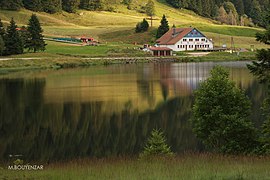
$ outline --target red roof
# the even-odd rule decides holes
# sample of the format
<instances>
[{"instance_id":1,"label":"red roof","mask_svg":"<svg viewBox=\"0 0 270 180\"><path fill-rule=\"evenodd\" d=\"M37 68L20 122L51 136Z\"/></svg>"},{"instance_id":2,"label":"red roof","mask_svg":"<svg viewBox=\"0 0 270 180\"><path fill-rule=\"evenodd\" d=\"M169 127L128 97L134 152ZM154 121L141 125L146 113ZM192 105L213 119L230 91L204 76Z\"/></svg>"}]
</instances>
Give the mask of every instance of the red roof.
<instances>
[{"instance_id":1,"label":"red roof","mask_svg":"<svg viewBox=\"0 0 270 180\"><path fill-rule=\"evenodd\" d=\"M186 35L191 31L194 29L192 28L172 28L156 41L158 44L165 45L173 45L183 38ZM175 30L175 34L174 32Z\"/></svg>"},{"instance_id":2,"label":"red roof","mask_svg":"<svg viewBox=\"0 0 270 180\"><path fill-rule=\"evenodd\" d=\"M165 47L150 47L149 49L152 51L171 51L172 49Z\"/></svg>"}]
</instances>

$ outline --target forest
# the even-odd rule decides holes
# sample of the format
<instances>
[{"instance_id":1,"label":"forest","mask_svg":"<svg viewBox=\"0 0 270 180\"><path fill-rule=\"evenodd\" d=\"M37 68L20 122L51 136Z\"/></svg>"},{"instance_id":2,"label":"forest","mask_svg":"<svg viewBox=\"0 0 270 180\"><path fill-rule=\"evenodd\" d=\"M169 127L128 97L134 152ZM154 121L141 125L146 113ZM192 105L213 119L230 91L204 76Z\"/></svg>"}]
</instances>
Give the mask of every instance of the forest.
<instances>
[{"instance_id":1,"label":"forest","mask_svg":"<svg viewBox=\"0 0 270 180\"><path fill-rule=\"evenodd\" d=\"M211 18L226 24L246 26L257 26L266 27L267 23L264 19L270 14L270 0L202 0L165 0L168 4L176 8L183 8L191 10L200 15L206 17ZM139 7L135 7L134 3L139 3L134 0L111 0L113 1L105 0L0 0L0 8L8 10L18 10L24 8L34 11L38 11L50 13L55 13L59 12L63 10L71 13L75 13L79 9L81 9L93 11L97 11L101 10L106 11L115 11L116 9L115 5L120 4L124 4L127 8L132 10L136 10L143 13L145 12L145 5L147 1L143 2Z\"/></svg>"}]
</instances>

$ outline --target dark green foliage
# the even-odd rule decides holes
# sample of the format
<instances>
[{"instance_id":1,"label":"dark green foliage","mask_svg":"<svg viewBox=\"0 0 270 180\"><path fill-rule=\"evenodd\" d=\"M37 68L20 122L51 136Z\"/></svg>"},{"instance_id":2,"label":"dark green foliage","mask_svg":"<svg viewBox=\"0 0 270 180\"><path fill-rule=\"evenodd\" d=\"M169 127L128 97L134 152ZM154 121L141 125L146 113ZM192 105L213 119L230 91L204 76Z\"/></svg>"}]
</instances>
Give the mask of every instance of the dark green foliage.
<instances>
[{"instance_id":1,"label":"dark green foliage","mask_svg":"<svg viewBox=\"0 0 270 180\"><path fill-rule=\"evenodd\" d=\"M169 31L169 25L165 15L163 15L162 19L160 23L161 23L157 30L156 38L160 38L162 36L168 31Z\"/></svg>"},{"instance_id":2,"label":"dark green foliage","mask_svg":"<svg viewBox=\"0 0 270 180\"><path fill-rule=\"evenodd\" d=\"M155 15L155 6L153 1L151 0L149 0L146 5L145 8L146 13L147 15L152 17L153 16Z\"/></svg>"},{"instance_id":3,"label":"dark green foliage","mask_svg":"<svg viewBox=\"0 0 270 180\"><path fill-rule=\"evenodd\" d=\"M0 9L14 10L18 10L23 7L23 5L22 0L0 0Z\"/></svg>"},{"instance_id":4,"label":"dark green foliage","mask_svg":"<svg viewBox=\"0 0 270 180\"><path fill-rule=\"evenodd\" d=\"M64 10L71 13L75 13L77 10L79 6L80 2L80 0L62 0L62 4L63 10Z\"/></svg>"},{"instance_id":5,"label":"dark green foliage","mask_svg":"<svg viewBox=\"0 0 270 180\"><path fill-rule=\"evenodd\" d=\"M151 135L148 139L146 144L144 148L144 150L140 155L141 158L149 157L154 156L172 156L173 154L170 148L171 147L166 144L166 140L163 132L159 130L155 129L153 129L151 133Z\"/></svg>"},{"instance_id":6,"label":"dark green foliage","mask_svg":"<svg viewBox=\"0 0 270 180\"><path fill-rule=\"evenodd\" d=\"M42 0L23 0L24 7L27 9L38 12L39 11L43 11Z\"/></svg>"},{"instance_id":7,"label":"dark green foliage","mask_svg":"<svg viewBox=\"0 0 270 180\"><path fill-rule=\"evenodd\" d=\"M263 83L267 85L268 96L267 97L264 101L262 109L263 110L264 122L262 128L262 135L261 140L263 145L262 150L263 154L264 153L270 154L270 49L262 49L257 52L257 62L253 61L251 65L247 65L247 66L251 72L252 73L259 79L261 83ZM270 44L270 15L267 15L264 21L266 22L268 27L266 31L263 33L256 34L256 40L262 42L266 44Z\"/></svg>"},{"instance_id":8,"label":"dark green foliage","mask_svg":"<svg viewBox=\"0 0 270 180\"><path fill-rule=\"evenodd\" d=\"M264 100L264 101L262 109L263 111L263 115L265 119L263 124L262 127L262 134L261 141L263 145L262 149L263 153L270 154L270 99L269 97ZM270 92L270 87L268 87L268 92L269 90ZM270 94L269 92L267 93Z\"/></svg>"},{"instance_id":9,"label":"dark green foliage","mask_svg":"<svg viewBox=\"0 0 270 180\"><path fill-rule=\"evenodd\" d=\"M1 20L0 18L0 37L1 35L3 39L5 34L5 29Z\"/></svg>"},{"instance_id":10,"label":"dark green foliage","mask_svg":"<svg viewBox=\"0 0 270 180\"><path fill-rule=\"evenodd\" d=\"M218 17L217 10L223 5L232 3L235 8L236 8L237 12L232 11L235 17L234 21L238 21L238 19L235 15L236 13L240 15L241 16L245 14L252 18L254 23L261 26L266 27L266 23L263 20L263 16L270 13L267 13L270 7L270 4L268 0L229 0L231 1L223 0L165 0L174 7L179 8L186 8L194 11L200 15L207 17L211 17L214 18ZM228 14L231 12L225 6L225 10L226 9Z\"/></svg>"},{"instance_id":11,"label":"dark green foliage","mask_svg":"<svg viewBox=\"0 0 270 180\"><path fill-rule=\"evenodd\" d=\"M27 30L28 34L28 38L25 45L25 48L28 48L29 51L33 51L35 52L40 51L44 51L46 45L44 40L43 37L42 33L43 31L41 27L38 19L36 15L33 14L30 19L28 25Z\"/></svg>"},{"instance_id":12,"label":"dark green foliage","mask_svg":"<svg viewBox=\"0 0 270 180\"><path fill-rule=\"evenodd\" d=\"M80 3L80 7L81 9L92 10L101 10L102 8L102 4L101 0L81 0Z\"/></svg>"},{"instance_id":13,"label":"dark green foliage","mask_svg":"<svg viewBox=\"0 0 270 180\"><path fill-rule=\"evenodd\" d=\"M253 151L257 146L255 129L249 119L251 103L240 89L236 87L233 81L229 80L229 74L227 70L222 67L218 66L211 71L211 77L201 84L199 89L195 93L195 103L192 110L193 114L192 121L193 130L198 138L210 149L214 150L214 151L232 154L249 153Z\"/></svg>"},{"instance_id":14,"label":"dark green foliage","mask_svg":"<svg viewBox=\"0 0 270 180\"><path fill-rule=\"evenodd\" d=\"M5 44L3 39L1 35L0 37L0 56L2 56L4 52L5 48Z\"/></svg>"},{"instance_id":15,"label":"dark green foliage","mask_svg":"<svg viewBox=\"0 0 270 180\"><path fill-rule=\"evenodd\" d=\"M42 3L44 12L50 13L52 14L58 12L60 12L62 9L62 1L60 0L43 0Z\"/></svg>"},{"instance_id":16,"label":"dark green foliage","mask_svg":"<svg viewBox=\"0 0 270 180\"><path fill-rule=\"evenodd\" d=\"M20 31L18 31L19 35L21 38L22 43L24 46L24 48L29 37L29 34L26 27L24 26L23 25L20 29Z\"/></svg>"},{"instance_id":17,"label":"dark green foliage","mask_svg":"<svg viewBox=\"0 0 270 180\"><path fill-rule=\"evenodd\" d=\"M5 48L6 46L4 53L6 55L18 54L22 54L23 52L23 44L20 36L18 31L16 30L17 26L15 22L12 17L12 21L11 19L10 24L7 28L7 32L4 39L5 43Z\"/></svg>"},{"instance_id":18,"label":"dark green foliage","mask_svg":"<svg viewBox=\"0 0 270 180\"><path fill-rule=\"evenodd\" d=\"M143 21L138 23L136 26L135 31L136 33L143 32L147 31L149 27L149 25L146 19L143 19Z\"/></svg>"}]
</instances>

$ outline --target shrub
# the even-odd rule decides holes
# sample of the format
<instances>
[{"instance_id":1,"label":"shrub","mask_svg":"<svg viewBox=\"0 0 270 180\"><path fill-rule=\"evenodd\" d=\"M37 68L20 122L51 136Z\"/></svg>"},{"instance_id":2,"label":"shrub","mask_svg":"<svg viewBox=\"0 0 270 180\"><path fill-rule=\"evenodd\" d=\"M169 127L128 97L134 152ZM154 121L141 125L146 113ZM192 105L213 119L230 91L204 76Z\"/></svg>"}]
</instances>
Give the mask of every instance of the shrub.
<instances>
[{"instance_id":1,"label":"shrub","mask_svg":"<svg viewBox=\"0 0 270 180\"><path fill-rule=\"evenodd\" d=\"M137 33L142 32L146 32L148 30L149 26L149 23L145 20L147 19L143 19L143 21L138 23L136 26L135 32Z\"/></svg>"}]
</instances>

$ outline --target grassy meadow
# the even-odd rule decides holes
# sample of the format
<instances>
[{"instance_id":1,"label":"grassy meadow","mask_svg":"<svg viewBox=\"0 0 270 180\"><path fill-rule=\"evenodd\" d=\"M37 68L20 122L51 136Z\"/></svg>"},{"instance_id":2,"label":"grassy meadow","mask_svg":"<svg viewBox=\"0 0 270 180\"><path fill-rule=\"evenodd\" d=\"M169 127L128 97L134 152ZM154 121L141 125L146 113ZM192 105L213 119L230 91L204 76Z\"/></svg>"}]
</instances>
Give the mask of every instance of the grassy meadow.
<instances>
[{"instance_id":1,"label":"grassy meadow","mask_svg":"<svg viewBox=\"0 0 270 180\"><path fill-rule=\"evenodd\" d=\"M135 25L144 18L147 18L146 14L133 10L129 10L123 5L117 5L114 12L109 12L99 11L101 12L79 10L78 12L74 14L63 12L50 15L42 12L35 12L39 18L44 29L45 36L70 37L79 36L90 36L95 38L101 42L119 42L132 43L137 42L141 44L152 42L156 39L154 39L155 32L160 23L161 18L164 13L167 17L167 18L171 27L174 23L178 27L187 27L192 26L197 28L206 34L210 38L214 40L217 46L219 42L222 44L230 42L231 36L235 37L235 45L238 47L249 48L252 43L256 48L261 48L266 46L255 41L254 37L257 32L261 32L263 29L258 28L223 25L213 20L199 16L192 12L184 9L175 9L169 6L163 1L159 1L155 0L156 14L153 21L153 27L147 33L137 34L134 31ZM1 10L0 13L0 17L4 23L8 23L13 16L19 26L26 25L30 16L31 16L32 12L27 10L22 10L18 12ZM143 0L138 0L137 3L141 5L145 3Z\"/></svg>"},{"instance_id":2,"label":"grassy meadow","mask_svg":"<svg viewBox=\"0 0 270 180\"><path fill-rule=\"evenodd\" d=\"M226 156L210 154L205 154L191 154L179 155L173 158L165 159L139 160L136 158L120 158L98 159L82 159L65 162L61 162L49 164L44 164L44 170L36 171L16 171L8 170L3 164L0 169L0 179L53 179L57 180L66 179L181 179L185 180L214 179L220 179L237 180L241 179L254 180L267 180L270 176L270 161L269 157L250 157L244 156L240 157Z\"/></svg>"}]
</instances>

